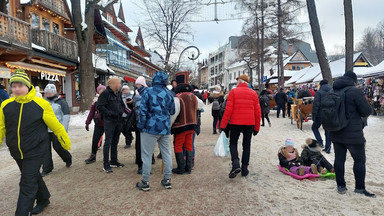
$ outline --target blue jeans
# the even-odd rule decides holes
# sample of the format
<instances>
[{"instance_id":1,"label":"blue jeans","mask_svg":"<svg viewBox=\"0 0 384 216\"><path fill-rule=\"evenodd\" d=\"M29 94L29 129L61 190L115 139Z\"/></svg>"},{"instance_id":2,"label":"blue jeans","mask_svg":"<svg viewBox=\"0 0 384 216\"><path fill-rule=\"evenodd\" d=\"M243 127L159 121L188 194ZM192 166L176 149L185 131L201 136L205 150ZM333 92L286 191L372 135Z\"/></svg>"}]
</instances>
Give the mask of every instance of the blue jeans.
<instances>
[{"instance_id":1,"label":"blue jeans","mask_svg":"<svg viewBox=\"0 0 384 216\"><path fill-rule=\"evenodd\" d=\"M142 181L149 182L152 165L152 157L156 143L158 142L160 150L164 164L164 179L171 179L172 169L172 161L170 141L170 135L155 135L143 132L142 131L140 135L141 141L141 156L143 164L143 168Z\"/></svg>"},{"instance_id":2,"label":"blue jeans","mask_svg":"<svg viewBox=\"0 0 384 216\"><path fill-rule=\"evenodd\" d=\"M321 125L319 122L318 124L316 120L312 125L312 130L316 139L319 143L320 146L323 147L323 140L320 134L319 129ZM325 133L325 140L326 138L325 150L326 152L330 152L331 148L331 142L329 136L329 131L325 130L324 129Z\"/></svg>"}]
</instances>

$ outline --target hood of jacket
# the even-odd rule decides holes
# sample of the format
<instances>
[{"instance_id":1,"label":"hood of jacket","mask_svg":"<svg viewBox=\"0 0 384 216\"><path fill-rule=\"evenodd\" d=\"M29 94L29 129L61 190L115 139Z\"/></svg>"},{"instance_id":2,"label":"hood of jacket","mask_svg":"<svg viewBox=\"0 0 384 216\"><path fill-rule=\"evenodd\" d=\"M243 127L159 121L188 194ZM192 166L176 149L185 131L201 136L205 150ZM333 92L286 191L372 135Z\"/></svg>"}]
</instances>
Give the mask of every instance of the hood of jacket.
<instances>
[{"instance_id":1,"label":"hood of jacket","mask_svg":"<svg viewBox=\"0 0 384 216\"><path fill-rule=\"evenodd\" d=\"M32 86L30 91L26 95L22 96L15 97L15 101L19 103L28 103L28 102L32 101L32 99L36 96L36 92L34 87Z\"/></svg>"},{"instance_id":2,"label":"hood of jacket","mask_svg":"<svg viewBox=\"0 0 384 216\"><path fill-rule=\"evenodd\" d=\"M223 92L218 92L214 91L214 92L210 94L210 97L214 99L216 99L220 97L224 96Z\"/></svg>"},{"instance_id":3,"label":"hood of jacket","mask_svg":"<svg viewBox=\"0 0 384 216\"><path fill-rule=\"evenodd\" d=\"M332 88L329 84L325 84L321 86L319 90L321 90L325 92L327 92L333 89Z\"/></svg>"},{"instance_id":4,"label":"hood of jacket","mask_svg":"<svg viewBox=\"0 0 384 216\"><path fill-rule=\"evenodd\" d=\"M160 71L156 73L155 73L153 77L152 82L153 86L157 85L164 86L164 88L167 84L168 80L168 76L165 72L161 71Z\"/></svg>"},{"instance_id":5,"label":"hood of jacket","mask_svg":"<svg viewBox=\"0 0 384 216\"><path fill-rule=\"evenodd\" d=\"M303 149L307 149L306 148L311 151L314 152L320 152L318 149L309 147L308 145L304 144L301 146Z\"/></svg>"},{"instance_id":6,"label":"hood of jacket","mask_svg":"<svg viewBox=\"0 0 384 216\"><path fill-rule=\"evenodd\" d=\"M355 86L355 84L352 78L344 76L341 77L334 82L333 87L336 90L342 89L349 86Z\"/></svg>"}]
</instances>

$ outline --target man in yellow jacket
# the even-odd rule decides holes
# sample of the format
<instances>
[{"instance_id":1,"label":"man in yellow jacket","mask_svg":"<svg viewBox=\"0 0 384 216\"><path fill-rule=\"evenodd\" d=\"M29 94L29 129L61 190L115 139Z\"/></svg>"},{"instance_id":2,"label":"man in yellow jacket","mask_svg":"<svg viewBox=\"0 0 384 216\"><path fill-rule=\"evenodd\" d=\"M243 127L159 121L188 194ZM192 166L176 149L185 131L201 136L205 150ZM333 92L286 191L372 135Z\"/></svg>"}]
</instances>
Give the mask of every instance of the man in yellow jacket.
<instances>
[{"instance_id":1,"label":"man in yellow jacket","mask_svg":"<svg viewBox=\"0 0 384 216\"><path fill-rule=\"evenodd\" d=\"M21 69L17 69L10 80L13 97L2 102L0 109L0 143L4 136L11 155L15 160L21 172L19 196L15 215L21 216L41 213L49 203L50 194L39 172L43 159L49 148L49 140L48 127L56 135L60 143L64 149L69 150L71 143L65 129L57 119L49 103L43 99L36 96L35 88L31 84L28 75ZM35 199L38 202L34 208Z\"/></svg>"}]
</instances>

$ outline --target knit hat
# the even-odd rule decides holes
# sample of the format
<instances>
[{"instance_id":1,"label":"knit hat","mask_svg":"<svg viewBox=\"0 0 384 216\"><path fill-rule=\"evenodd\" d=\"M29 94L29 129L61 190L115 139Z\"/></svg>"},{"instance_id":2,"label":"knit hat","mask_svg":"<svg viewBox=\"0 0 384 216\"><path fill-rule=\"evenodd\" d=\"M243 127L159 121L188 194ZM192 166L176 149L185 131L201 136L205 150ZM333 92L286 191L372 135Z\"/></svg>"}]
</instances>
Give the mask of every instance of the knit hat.
<instances>
[{"instance_id":1,"label":"knit hat","mask_svg":"<svg viewBox=\"0 0 384 216\"><path fill-rule=\"evenodd\" d=\"M45 87L44 92L44 93L48 93L57 94L56 86L53 84L49 84Z\"/></svg>"},{"instance_id":2,"label":"knit hat","mask_svg":"<svg viewBox=\"0 0 384 216\"><path fill-rule=\"evenodd\" d=\"M143 86L148 87L148 84L147 86L146 81L144 77L142 76L140 76L136 79L135 84L139 84Z\"/></svg>"},{"instance_id":3,"label":"knit hat","mask_svg":"<svg viewBox=\"0 0 384 216\"><path fill-rule=\"evenodd\" d=\"M107 87L101 84L99 84L96 90L97 92L97 93L101 90L105 90L106 88Z\"/></svg>"},{"instance_id":4,"label":"knit hat","mask_svg":"<svg viewBox=\"0 0 384 216\"><path fill-rule=\"evenodd\" d=\"M344 76L349 77L352 79L353 79L354 82L357 83L357 76L354 72L350 71L347 71L344 75Z\"/></svg>"},{"instance_id":5,"label":"knit hat","mask_svg":"<svg viewBox=\"0 0 384 216\"><path fill-rule=\"evenodd\" d=\"M122 88L122 90L130 90L129 86L127 85L123 85Z\"/></svg>"},{"instance_id":6,"label":"knit hat","mask_svg":"<svg viewBox=\"0 0 384 216\"><path fill-rule=\"evenodd\" d=\"M320 81L320 86L325 85L323 84L328 84L328 80L327 80L323 79L325 80Z\"/></svg>"},{"instance_id":7,"label":"knit hat","mask_svg":"<svg viewBox=\"0 0 384 216\"><path fill-rule=\"evenodd\" d=\"M236 80L240 79L248 83L249 83L249 77L247 75L243 74L239 76L236 78Z\"/></svg>"},{"instance_id":8,"label":"knit hat","mask_svg":"<svg viewBox=\"0 0 384 216\"><path fill-rule=\"evenodd\" d=\"M175 74L175 78L177 83L177 85L188 85L189 83L189 71L181 71L183 72L178 72Z\"/></svg>"},{"instance_id":9,"label":"knit hat","mask_svg":"<svg viewBox=\"0 0 384 216\"><path fill-rule=\"evenodd\" d=\"M286 139L285 142L285 147L291 146L294 147L294 141L291 139Z\"/></svg>"},{"instance_id":10,"label":"knit hat","mask_svg":"<svg viewBox=\"0 0 384 216\"><path fill-rule=\"evenodd\" d=\"M309 138L306 139L306 144L311 148L317 148L315 147L319 146L319 144L317 140Z\"/></svg>"},{"instance_id":11,"label":"knit hat","mask_svg":"<svg viewBox=\"0 0 384 216\"><path fill-rule=\"evenodd\" d=\"M14 83L21 83L25 85L30 89L32 86L30 80L28 76L23 69L16 69L14 73L12 75L9 83L11 84Z\"/></svg>"}]
</instances>

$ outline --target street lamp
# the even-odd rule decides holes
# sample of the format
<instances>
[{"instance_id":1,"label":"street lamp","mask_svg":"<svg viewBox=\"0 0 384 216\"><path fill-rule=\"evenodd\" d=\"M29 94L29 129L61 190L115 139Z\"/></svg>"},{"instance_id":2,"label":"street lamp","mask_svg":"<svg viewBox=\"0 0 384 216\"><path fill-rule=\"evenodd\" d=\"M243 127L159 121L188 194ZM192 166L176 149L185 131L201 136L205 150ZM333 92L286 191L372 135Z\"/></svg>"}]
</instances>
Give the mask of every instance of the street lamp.
<instances>
[{"instance_id":1,"label":"street lamp","mask_svg":"<svg viewBox=\"0 0 384 216\"><path fill-rule=\"evenodd\" d=\"M180 62L181 58L185 51L189 50L190 49L195 49L197 51L197 55L195 56L193 52L191 56L188 56L188 59L192 61L198 59L198 58L200 55L200 50L195 46L189 46L187 47L180 53L177 65L177 70L179 70Z\"/></svg>"}]
</instances>

